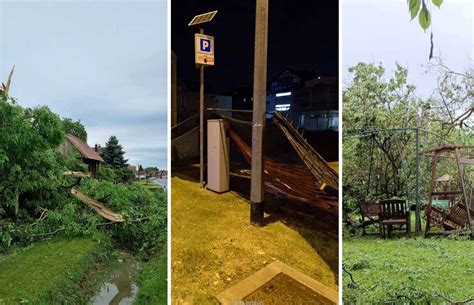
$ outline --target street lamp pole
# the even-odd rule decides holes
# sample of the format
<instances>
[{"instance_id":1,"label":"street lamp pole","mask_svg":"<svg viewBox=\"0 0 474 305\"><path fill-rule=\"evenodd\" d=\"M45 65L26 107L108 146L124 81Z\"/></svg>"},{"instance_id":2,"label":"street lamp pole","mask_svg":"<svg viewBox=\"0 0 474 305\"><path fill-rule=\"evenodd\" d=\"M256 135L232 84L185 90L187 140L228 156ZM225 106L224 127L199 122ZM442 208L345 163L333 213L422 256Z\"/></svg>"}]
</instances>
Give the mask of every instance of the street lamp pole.
<instances>
[{"instance_id":1,"label":"street lamp pole","mask_svg":"<svg viewBox=\"0 0 474 305\"><path fill-rule=\"evenodd\" d=\"M264 186L263 175L264 167L263 144L263 137L265 121L266 103L267 62L268 28L268 12L269 0L256 0L256 16L255 39L254 62L253 108L252 131L252 149L251 172L251 188L250 201L251 205L250 220L253 225L259 226L263 225L264 213Z\"/></svg>"}]
</instances>

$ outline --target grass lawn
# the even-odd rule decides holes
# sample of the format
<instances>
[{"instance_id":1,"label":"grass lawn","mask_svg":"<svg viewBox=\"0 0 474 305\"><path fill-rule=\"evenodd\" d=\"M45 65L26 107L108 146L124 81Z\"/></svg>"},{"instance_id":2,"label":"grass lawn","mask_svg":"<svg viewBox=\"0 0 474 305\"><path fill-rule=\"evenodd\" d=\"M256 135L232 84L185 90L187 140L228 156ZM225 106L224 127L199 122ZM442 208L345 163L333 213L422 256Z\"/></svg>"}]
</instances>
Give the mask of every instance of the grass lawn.
<instances>
[{"instance_id":1,"label":"grass lawn","mask_svg":"<svg viewBox=\"0 0 474 305\"><path fill-rule=\"evenodd\" d=\"M163 255L157 257L148 262L142 269L139 274L138 278L139 290L134 304L138 305L143 304L167 304L167 254L165 250Z\"/></svg>"},{"instance_id":2,"label":"grass lawn","mask_svg":"<svg viewBox=\"0 0 474 305\"><path fill-rule=\"evenodd\" d=\"M382 240L375 237L359 237L345 239L343 245L343 262L345 267L352 275L355 282L355 288L349 288L351 282L348 274L344 273L343 279L344 293L344 304L382 304L391 301L397 303L407 303L411 300L418 304L445 304L449 302L444 298L459 302L474 297L474 265L473 261L474 249L474 241L443 238Z\"/></svg>"},{"instance_id":3,"label":"grass lawn","mask_svg":"<svg viewBox=\"0 0 474 305\"><path fill-rule=\"evenodd\" d=\"M301 216L272 214L266 218L267 224L263 227L255 227L249 224L249 205L246 200L231 191L220 195L200 188L198 183L174 177L172 181L172 297L174 304L217 304L216 295L275 260L279 260L314 278L327 286L337 289L338 255L338 247L337 232L330 232L314 220L308 220Z\"/></svg>"},{"instance_id":4,"label":"grass lawn","mask_svg":"<svg viewBox=\"0 0 474 305\"><path fill-rule=\"evenodd\" d=\"M83 304L87 303L89 295L84 291L87 274L93 267L99 252L104 248L96 242L86 238L56 238L56 239L40 242L20 250L0 260L0 304L17 304L21 303L38 304Z\"/></svg>"},{"instance_id":5,"label":"grass lawn","mask_svg":"<svg viewBox=\"0 0 474 305\"><path fill-rule=\"evenodd\" d=\"M140 185L148 189L153 191L156 190L163 189L161 186L153 182L146 180L135 180L137 181L133 181L133 185L134 184Z\"/></svg>"}]
</instances>

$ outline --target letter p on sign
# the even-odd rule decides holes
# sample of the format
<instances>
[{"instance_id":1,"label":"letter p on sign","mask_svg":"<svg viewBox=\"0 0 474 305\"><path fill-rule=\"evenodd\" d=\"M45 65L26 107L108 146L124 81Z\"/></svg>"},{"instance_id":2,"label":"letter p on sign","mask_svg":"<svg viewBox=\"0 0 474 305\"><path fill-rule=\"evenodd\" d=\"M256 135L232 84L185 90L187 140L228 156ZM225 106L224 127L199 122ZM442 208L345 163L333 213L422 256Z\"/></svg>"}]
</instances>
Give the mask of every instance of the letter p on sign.
<instances>
[{"instance_id":1,"label":"letter p on sign","mask_svg":"<svg viewBox=\"0 0 474 305\"><path fill-rule=\"evenodd\" d=\"M211 52L211 43L209 39L201 38L200 43L200 50L203 52Z\"/></svg>"}]
</instances>

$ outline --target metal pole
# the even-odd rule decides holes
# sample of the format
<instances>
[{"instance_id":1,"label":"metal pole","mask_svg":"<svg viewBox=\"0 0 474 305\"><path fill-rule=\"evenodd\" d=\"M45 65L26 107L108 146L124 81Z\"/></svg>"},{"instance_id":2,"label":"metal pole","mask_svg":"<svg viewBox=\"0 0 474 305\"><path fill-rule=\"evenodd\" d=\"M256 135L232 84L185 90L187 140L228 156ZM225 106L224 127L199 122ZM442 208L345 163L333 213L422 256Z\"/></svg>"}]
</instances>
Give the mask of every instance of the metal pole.
<instances>
[{"instance_id":1,"label":"metal pole","mask_svg":"<svg viewBox=\"0 0 474 305\"><path fill-rule=\"evenodd\" d=\"M200 107L199 105L200 113L200 185L202 189L204 186L204 65L200 65ZM204 29L200 27L200 34L204 34Z\"/></svg>"},{"instance_id":2,"label":"metal pole","mask_svg":"<svg viewBox=\"0 0 474 305\"><path fill-rule=\"evenodd\" d=\"M250 220L253 225L259 226L263 225L264 215L264 189L263 172L264 168L263 149L263 136L265 121L267 69L268 14L269 0L256 0L256 16L255 39L254 62L254 77L253 100L252 140L251 180L251 190L250 199L251 205Z\"/></svg>"},{"instance_id":3,"label":"metal pole","mask_svg":"<svg viewBox=\"0 0 474 305\"><path fill-rule=\"evenodd\" d=\"M420 206L419 185L419 145L420 143L419 138L419 134L420 130L418 126L416 129L416 207L415 214L416 218L415 229L415 236L419 236L420 231L421 227Z\"/></svg>"}]
</instances>

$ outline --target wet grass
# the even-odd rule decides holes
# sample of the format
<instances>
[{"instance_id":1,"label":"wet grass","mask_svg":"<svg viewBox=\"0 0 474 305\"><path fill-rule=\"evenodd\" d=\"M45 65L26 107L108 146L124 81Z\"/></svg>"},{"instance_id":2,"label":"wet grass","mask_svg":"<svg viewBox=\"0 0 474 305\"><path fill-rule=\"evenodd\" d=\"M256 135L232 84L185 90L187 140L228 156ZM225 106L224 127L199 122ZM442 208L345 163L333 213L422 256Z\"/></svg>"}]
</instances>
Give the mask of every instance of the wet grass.
<instances>
[{"instance_id":1,"label":"wet grass","mask_svg":"<svg viewBox=\"0 0 474 305\"><path fill-rule=\"evenodd\" d=\"M343 277L344 293L344 304L385 304L389 302L400 303L412 301L422 304L445 304L449 301L458 302L474 297L474 265L472 259L474 252L474 241L464 239L456 240L447 238L407 239L382 240L376 237L357 237L345 239L343 245L343 260L345 268L352 274L355 284L351 283L350 276L346 272Z\"/></svg>"},{"instance_id":2,"label":"wet grass","mask_svg":"<svg viewBox=\"0 0 474 305\"><path fill-rule=\"evenodd\" d=\"M56 238L51 240L39 242L18 251L0 260L0 304L17 304L21 303L36 304L86 304L91 291L85 292L88 272L94 268L94 264L101 256L106 254L105 246L87 238Z\"/></svg>"},{"instance_id":3,"label":"wet grass","mask_svg":"<svg viewBox=\"0 0 474 305\"><path fill-rule=\"evenodd\" d=\"M172 299L174 304L217 304L216 295L275 260L279 260L295 268L332 288L337 288L338 245L337 234L318 226L317 221L307 221L302 217L293 217L275 214L267 215L265 227L255 227L249 224L249 205L245 199L232 192L217 194L200 188L198 183L174 177L172 183Z\"/></svg>"},{"instance_id":4,"label":"wet grass","mask_svg":"<svg viewBox=\"0 0 474 305\"><path fill-rule=\"evenodd\" d=\"M138 278L139 290L134 304L138 305L145 304L167 304L167 255L165 250L164 254L157 257L146 263L140 272Z\"/></svg>"}]
</instances>

